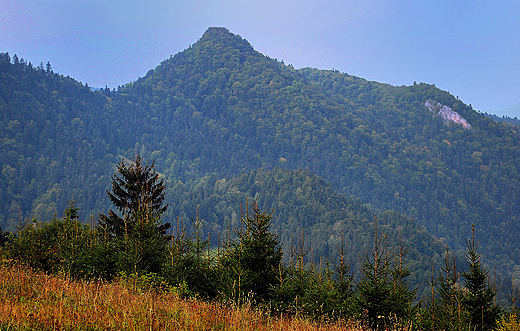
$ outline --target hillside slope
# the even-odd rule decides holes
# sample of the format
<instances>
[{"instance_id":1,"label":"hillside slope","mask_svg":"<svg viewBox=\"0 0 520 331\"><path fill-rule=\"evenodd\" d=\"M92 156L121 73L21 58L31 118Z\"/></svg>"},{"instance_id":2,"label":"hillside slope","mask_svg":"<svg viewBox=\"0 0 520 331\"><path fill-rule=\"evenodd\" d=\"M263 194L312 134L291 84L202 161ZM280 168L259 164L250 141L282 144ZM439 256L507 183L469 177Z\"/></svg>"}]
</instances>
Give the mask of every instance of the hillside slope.
<instances>
[{"instance_id":1,"label":"hillside slope","mask_svg":"<svg viewBox=\"0 0 520 331\"><path fill-rule=\"evenodd\" d=\"M68 77L64 77L42 67L35 67L14 55L13 59L6 53L0 55L0 225L5 229L13 230L19 224L19 216L24 217L34 216L39 219L50 219L54 213L63 211L68 199L75 199L81 202L82 207L90 211L103 207L98 195L107 188L113 166L117 159L111 154L118 150L112 138L112 119L107 111L108 103L106 96L94 93L87 87Z\"/></svg>"},{"instance_id":2,"label":"hillside slope","mask_svg":"<svg viewBox=\"0 0 520 331\"><path fill-rule=\"evenodd\" d=\"M361 261L365 254L373 249L375 229L386 238L385 242L390 252L396 253L400 243L406 250L405 261L412 271L411 283L417 284L420 294L428 290L427 281L431 276L432 262L438 270L443 262L444 245L438 240L432 237L425 228L417 224L413 218L394 211L377 212L357 199L340 194L328 183L309 170L291 170L277 167L271 170L260 169L229 178L221 178L216 175L208 175L186 184L178 180L167 186L168 200L180 203L171 205L170 214L181 216L180 221L189 226L191 224L190 217L195 218L193 211L197 209L202 218L204 235L210 235L211 243L216 246L219 237L222 243L230 233L229 227L236 229L240 226L240 212L246 213L246 199L257 201L261 210L273 211L273 231L278 234L283 244L284 256L288 260L303 240L304 250L309 250L305 261L339 263L338 253L343 240L346 258L356 279L361 268Z\"/></svg>"}]
</instances>

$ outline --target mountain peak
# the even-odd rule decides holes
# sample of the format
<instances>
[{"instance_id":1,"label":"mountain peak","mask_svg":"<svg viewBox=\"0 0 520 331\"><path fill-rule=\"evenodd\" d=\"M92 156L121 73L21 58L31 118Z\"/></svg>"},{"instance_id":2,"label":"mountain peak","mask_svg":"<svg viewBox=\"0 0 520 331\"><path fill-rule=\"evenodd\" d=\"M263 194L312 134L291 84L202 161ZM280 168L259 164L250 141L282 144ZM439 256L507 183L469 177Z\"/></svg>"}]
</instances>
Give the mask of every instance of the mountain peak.
<instances>
[{"instance_id":1,"label":"mountain peak","mask_svg":"<svg viewBox=\"0 0 520 331\"><path fill-rule=\"evenodd\" d=\"M211 38L217 36L222 36L227 37L225 36L231 37L235 36L234 34L229 31L230 30L224 27L209 27L204 33L201 39L207 38Z\"/></svg>"},{"instance_id":2,"label":"mountain peak","mask_svg":"<svg viewBox=\"0 0 520 331\"><path fill-rule=\"evenodd\" d=\"M209 27L202 36L199 40L200 43L204 43L208 42L216 44L222 44L226 46L233 46L243 51L248 50L250 51L254 49L251 44L240 36L232 33L226 28L222 27Z\"/></svg>"}]
</instances>

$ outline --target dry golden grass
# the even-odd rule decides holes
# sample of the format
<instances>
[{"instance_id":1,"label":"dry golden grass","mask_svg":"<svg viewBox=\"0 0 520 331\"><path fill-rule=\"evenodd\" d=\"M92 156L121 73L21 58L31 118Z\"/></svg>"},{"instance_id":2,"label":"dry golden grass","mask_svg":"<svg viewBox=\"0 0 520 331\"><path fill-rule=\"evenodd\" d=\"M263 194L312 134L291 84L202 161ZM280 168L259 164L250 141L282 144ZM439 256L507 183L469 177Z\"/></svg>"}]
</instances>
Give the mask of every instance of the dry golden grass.
<instances>
[{"instance_id":1,"label":"dry golden grass","mask_svg":"<svg viewBox=\"0 0 520 331\"><path fill-rule=\"evenodd\" d=\"M192 299L184 300L172 293L137 292L128 287L116 283L73 281L61 276L48 275L22 267L0 266L0 330L256 330L306 330L349 331L362 330L354 323L320 323L303 318L285 317L274 317L263 312L246 307L231 308L215 303L210 303Z\"/></svg>"}]
</instances>

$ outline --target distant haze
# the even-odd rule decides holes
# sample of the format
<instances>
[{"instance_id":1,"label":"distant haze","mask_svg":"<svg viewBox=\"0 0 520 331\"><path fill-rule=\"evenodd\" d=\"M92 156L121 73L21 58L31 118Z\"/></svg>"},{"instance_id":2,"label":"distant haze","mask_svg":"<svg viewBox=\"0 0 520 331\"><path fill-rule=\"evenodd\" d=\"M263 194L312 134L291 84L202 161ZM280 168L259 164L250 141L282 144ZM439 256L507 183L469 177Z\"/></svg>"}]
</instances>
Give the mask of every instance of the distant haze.
<instances>
[{"instance_id":1,"label":"distant haze","mask_svg":"<svg viewBox=\"0 0 520 331\"><path fill-rule=\"evenodd\" d=\"M489 1L452 1L326 0L250 1L242 0L222 1L198 0L194 1L122 0L109 1L51 0L45 2L24 0L3 0L0 12L0 50L26 59L36 65L50 61L55 71L72 77L91 86L114 88L143 76L163 60L195 43L209 26L223 26L249 40L258 51L298 68L310 66L322 69L335 69L357 76L394 85L411 85L414 81L430 83L448 91L476 109L520 117L519 57L520 51L520 6L517 0ZM517 108L504 108L515 104Z\"/></svg>"}]
</instances>

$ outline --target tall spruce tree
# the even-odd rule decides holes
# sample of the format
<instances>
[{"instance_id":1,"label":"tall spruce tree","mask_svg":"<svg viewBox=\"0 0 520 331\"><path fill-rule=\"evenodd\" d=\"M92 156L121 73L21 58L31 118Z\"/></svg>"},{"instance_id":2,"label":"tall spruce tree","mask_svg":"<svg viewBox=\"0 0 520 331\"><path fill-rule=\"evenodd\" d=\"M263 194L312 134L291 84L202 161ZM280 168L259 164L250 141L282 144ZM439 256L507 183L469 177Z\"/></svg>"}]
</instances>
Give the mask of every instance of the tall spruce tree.
<instances>
[{"instance_id":1,"label":"tall spruce tree","mask_svg":"<svg viewBox=\"0 0 520 331\"><path fill-rule=\"evenodd\" d=\"M115 175L112 178L112 192L107 191L110 200L116 208L120 215L111 210L108 215L101 214L98 229L114 242L117 256L117 270L131 273L154 272L159 272L163 261L167 243L166 230L170 227L170 223L162 223L162 216L168 206L163 204L165 187L164 182L154 170L154 162L144 164L139 154L133 161L128 164L123 159L117 166L119 176Z\"/></svg>"},{"instance_id":2,"label":"tall spruce tree","mask_svg":"<svg viewBox=\"0 0 520 331\"><path fill-rule=\"evenodd\" d=\"M460 278L461 274L454 255L450 253L446 245L446 250L444 264L437 279L433 280L434 276L432 273L432 299L428 308L428 321L426 321L427 329L436 330L464 330L468 329L469 319L469 315L463 303L465 296L465 290L461 285ZM437 284L436 292L433 288L434 284Z\"/></svg>"},{"instance_id":3,"label":"tall spruce tree","mask_svg":"<svg viewBox=\"0 0 520 331\"><path fill-rule=\"evenodd\" d=\"M141 157L137 155L135 160L131 161L129 166L123 159L117 166L119 177L115 174L112 178L112 192L107 191L110 200L116 208L123 215L121 216L110 210L108 215L100 214L100 224L108 229L111 234L117 237L122 237L125 231L131 231L135 223L136 212L141 211L145 211L148 218L160 219L163 213L167 210L168 206L163 206L165 185L163 179L160 179L154 168L155 160L151 164L143 164ZM169 222L164 224L158 224L156 231L163 234L170 226Z\"/></svg>"}]
</instances>

